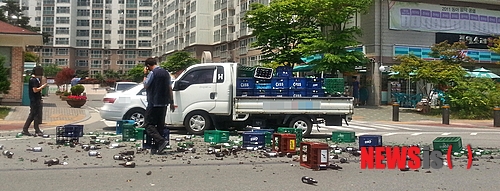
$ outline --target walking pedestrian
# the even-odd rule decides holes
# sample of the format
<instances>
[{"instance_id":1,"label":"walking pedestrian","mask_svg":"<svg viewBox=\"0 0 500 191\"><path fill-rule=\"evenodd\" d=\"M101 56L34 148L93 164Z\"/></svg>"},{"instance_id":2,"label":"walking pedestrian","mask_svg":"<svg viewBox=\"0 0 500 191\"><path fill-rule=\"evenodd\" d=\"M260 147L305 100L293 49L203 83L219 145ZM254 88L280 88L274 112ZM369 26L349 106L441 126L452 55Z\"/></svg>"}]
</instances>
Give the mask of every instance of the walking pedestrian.
<instances>
[{"instance_id":1,"label":"walking pedestrian","mask_svg":"<svg viewBox=\"0 0 500 191\"><path fill-rule=\"evenodd\" d=\"M42 104L41 106L42 97L41 92L47 85L47 83L40 85L41 84L39 78L37 78L33 73L29 81L29 87L28 92L29 90L30 108L30 112L26 121L23 127L22 135L26 135L31 136L34 134L29 133L28 129L32 122L34 122L35 135L40 136L44 135L43 134L39 127L41 120L40 116L42 111L41 110Z\"/></svg>"},{"instance_id":2,"label":"walking pedestrian","mask_svg":"<svg viewBox=\"0 0 500 191\"><path fill-rule=\"evenodd\" d=\"M161 153L169 143L169 140L164 138L163 134L165 127L165 122L167 107L169 105L172 112L176 109L173 104L173 97L170 73L166 70L158 66L155 58L149 58L145 60L144 76L144 86L146 90L148 104L146 108L145 117L145 123L146 133L153 138L154 144L157 148L151 148L156 149Z\"/></svg>"},{"instance_id":3,"label":"walking pedestrian","mask_svg":"<svg viewBox=\"0 0 500 191\"><path fill-rule=\"evenodd\" d=\"M354 98L355 106L359 106L359 94L360 84L358 80L357 81L357 76L354 76L352 77L353 81L352 85L353 89L352 88L353 93L352 94Z\"/></svg>"}]
</instances>

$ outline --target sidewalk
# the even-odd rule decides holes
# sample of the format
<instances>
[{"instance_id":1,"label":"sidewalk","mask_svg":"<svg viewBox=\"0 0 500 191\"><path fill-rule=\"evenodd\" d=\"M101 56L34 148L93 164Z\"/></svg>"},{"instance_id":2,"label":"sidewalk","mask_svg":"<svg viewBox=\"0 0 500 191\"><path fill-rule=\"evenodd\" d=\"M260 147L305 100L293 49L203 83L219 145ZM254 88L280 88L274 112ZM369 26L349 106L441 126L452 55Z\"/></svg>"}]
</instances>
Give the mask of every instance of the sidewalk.
<instances>
[{"instance_id":1,"label":"sidewalk","mask_svg":"<svg viewBox=\"0 0 500 191\"><path fill-rule=\"evenodd\" d=\"M57 126L76 123L86 120L90 118L90 114L88 110L84 106L81 108L72 108L64 101L54 94L52 94L46 97L43 97L43 106L42 123L40 126L41 129L53 128ZM0 131L21 131L27 117L28 117L30 110L30 106L12 106L11 111L5 119L3 120L0 119ZM29 130L34 132L32 123Z\"/></svg>"}]
</instances>

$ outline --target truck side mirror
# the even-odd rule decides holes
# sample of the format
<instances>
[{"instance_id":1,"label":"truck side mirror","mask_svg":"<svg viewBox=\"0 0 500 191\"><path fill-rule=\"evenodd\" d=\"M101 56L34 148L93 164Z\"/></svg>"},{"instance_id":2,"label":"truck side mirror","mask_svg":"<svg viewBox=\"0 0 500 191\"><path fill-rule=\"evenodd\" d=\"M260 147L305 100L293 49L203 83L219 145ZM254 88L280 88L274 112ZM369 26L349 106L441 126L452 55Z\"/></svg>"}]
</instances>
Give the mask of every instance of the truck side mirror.
<instances>
[{"instance_id":1,"label":"truck side mirror","mask_svg":"<svg viewBox=\"0 0 500 191\"><path fill-rule=\"evenodd\" d=\"M190 82L183 80L177 80L179 81L175 81L174 86L172 89L174 90L172 91L177 91L186 89L188 86L189 88Z\"/></svg>"}]
</instances>

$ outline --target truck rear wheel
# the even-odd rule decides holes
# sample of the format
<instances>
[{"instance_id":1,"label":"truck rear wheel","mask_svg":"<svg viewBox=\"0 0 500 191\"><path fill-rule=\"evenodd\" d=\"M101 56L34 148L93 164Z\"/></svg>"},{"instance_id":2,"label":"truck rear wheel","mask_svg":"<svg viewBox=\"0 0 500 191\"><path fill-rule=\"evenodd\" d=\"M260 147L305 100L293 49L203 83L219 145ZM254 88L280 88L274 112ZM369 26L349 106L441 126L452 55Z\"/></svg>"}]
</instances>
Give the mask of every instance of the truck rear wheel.
<instances>
[{"instance_id":1,"label":"truck rear wheel","mask_svg":"<svg viewBox=\"0 0 500 191\"><path fill-rule=\"evenodd\" d=\"M303 135L307 136L311 134L313 124L311 120L312 119L310 119L306 117L295 117L290 121L290 125L288 125L292 128L297 128L302 129L302 131Z\"/></svg>"},{"instance_id":2,"label":"truck rear wheel","mask_svg":"<svg viewBox=\"0 0 500 191\"><path fill-rule=\"evenodd\" d=\"M212 128L212 122L209 115L205 112L199 111L194 111L187 115L185 119L184 120L184 125L186 129L186 130L195 135L203 135L205 130L208 130Z\"/></svg>"}]
</instances>

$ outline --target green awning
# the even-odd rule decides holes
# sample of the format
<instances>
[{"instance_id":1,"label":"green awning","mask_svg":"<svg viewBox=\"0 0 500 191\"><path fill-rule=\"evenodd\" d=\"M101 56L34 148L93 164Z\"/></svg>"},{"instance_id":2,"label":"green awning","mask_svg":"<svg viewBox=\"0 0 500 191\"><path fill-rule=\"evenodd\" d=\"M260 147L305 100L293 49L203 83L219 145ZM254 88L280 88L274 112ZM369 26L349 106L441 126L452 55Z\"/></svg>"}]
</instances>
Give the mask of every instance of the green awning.
<instances>
[{"instance_id":1,"label":"green awning","mask_svg":"<svg viewBox=\"0 0 500 191\"><path fill-rule=\"evenodd\" d=\"M314 65L298 65L300 66L296 66L293 68L293 72L301 72L312 71L314 67Z\"/></svg>"}]
</instances>

